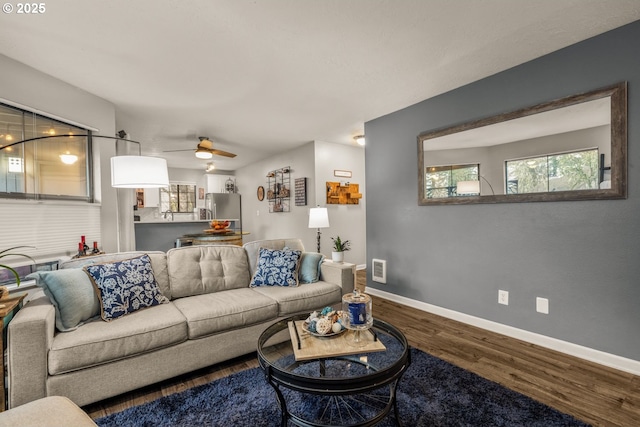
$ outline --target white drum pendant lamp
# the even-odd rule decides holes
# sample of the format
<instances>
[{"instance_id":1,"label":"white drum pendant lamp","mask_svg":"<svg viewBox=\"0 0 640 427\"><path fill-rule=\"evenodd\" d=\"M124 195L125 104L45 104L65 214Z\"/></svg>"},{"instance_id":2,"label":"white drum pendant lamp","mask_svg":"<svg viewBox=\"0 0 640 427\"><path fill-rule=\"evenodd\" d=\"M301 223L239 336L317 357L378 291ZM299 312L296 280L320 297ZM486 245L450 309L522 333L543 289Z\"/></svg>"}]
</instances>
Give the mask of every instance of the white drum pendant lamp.
<instances>
[{"instance_id":1,"label":"white drum pendant lamp","mask_svg":"<svg viewBox=\"0 0 640 427\"><path fill-rule=\"evenodd\" d=\"M169 184L167 164L165 159L156 157L138 156L116 156L111 158L111 186L117 188L154 188L167 187Z\"/></svg>"}]
</instances>

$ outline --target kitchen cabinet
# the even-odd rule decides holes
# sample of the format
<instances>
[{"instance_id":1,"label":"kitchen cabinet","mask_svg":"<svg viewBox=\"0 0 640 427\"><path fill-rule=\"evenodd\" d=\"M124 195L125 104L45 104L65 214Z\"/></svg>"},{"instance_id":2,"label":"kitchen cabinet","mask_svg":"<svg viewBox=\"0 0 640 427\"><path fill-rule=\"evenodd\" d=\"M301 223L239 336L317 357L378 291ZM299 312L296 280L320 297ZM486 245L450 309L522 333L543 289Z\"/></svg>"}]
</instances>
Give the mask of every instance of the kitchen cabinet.
<instances>
[{"instance_id":1,"label":"kitchen cabinet","mask_svg":"<svg viewBox=\"0 0 640 427\"><path fill-rule=\"evenodd\" d=\"M144 208L155 208L159 207L160 203L160 194L159 189L155 188L145 188L144 191Z\"/></svg>"},{"instance_id":2,"label":"kitchen cabinet","mask_svg":"<svg viewBox=\"0 0 640 427\"><path fill-rule=\"evenodd\" d=\"M224 193L224 184L225 178L220 175L209 174L205 174L206 178L205 191L207 193Z\"/></svg>"}]
</instances>

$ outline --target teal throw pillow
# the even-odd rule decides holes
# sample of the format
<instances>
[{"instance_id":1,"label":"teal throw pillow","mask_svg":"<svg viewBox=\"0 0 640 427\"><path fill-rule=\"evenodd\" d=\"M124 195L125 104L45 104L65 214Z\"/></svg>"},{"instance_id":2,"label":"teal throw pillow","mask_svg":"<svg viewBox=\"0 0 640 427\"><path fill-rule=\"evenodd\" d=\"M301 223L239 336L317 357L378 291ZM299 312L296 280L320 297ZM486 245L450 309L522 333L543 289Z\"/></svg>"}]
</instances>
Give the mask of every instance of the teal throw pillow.
<instances>
[{"instance_id":1,"label":"teal throw pillow","mask_svg":"<svg viewBox=\"0 0 640 427\"><path fill-rule=\"evenodd\" d=\"M55 321L58 331L72 331L86 321L100 314L100 303L90 279L82 269L67 269L65 270L43 271L30 274L25 278L36 280L37 286L41 287L50 300L55 309Z\"/></svg>"},{"instance_id":2,"label":"teal throw pillow","mask_svg":"<svg viewBox=\"0 0 640 427\"><path fill-rule=\"evenodd\" d=\"M106 321L113 320L141 309L169 302L168 298L161 293L153 272L149 256L145 254L141 256L116 262L91 265L83 267L90 277L100 297L101 318Z\"/></svg>"},{"instance_id":3,"label":"teal throw pillow","mask_svg":"<svg viewBox=\"0 0 640 427\"><path fill-rule=\"evenodd\" d=\"M320 267L325 257L322 253L316 253L302 252L301 257L299 273L299 279L300 283L308 284L318 282L320 279Z\"/></svg>"},{"instance_id":4,"label":"teal throw pillow","mask_svg":"<svg viewBox=\"0 0 640 427\"><path fill-rule=\"evenodd\" d=\"M269 286L294 287L298 285L298 273L301 251L293 250L286 248L282 250L276 250L260 248L256 271L251 281L250 286L252 287Z\"/></svg>"}]
</instances>

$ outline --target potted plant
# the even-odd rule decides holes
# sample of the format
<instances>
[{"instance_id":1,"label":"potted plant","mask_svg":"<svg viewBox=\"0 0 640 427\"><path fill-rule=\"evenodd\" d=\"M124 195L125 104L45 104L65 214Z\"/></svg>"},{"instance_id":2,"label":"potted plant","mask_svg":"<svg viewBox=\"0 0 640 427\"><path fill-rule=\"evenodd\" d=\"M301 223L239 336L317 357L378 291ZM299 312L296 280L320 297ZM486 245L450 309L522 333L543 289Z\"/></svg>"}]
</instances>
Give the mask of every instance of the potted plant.
<instances>
[{"instance_id":1,"label":"potted plant","mask_svg":"<svg viewBox=\"0 0 640 427\"><path fill-rule=\"evenodd\" d=\"M350 240L341 240L340 236L336 236L335 238L331 238L333 242L332 255L332 261L337 262L344 262L344 252L350 250Z\"/></svg>"},{"instance_id":2,"label":"potted plant","mask_svg":"<svg viewBox=\"0 0 640 427\"><path fill-rule=\"evenodd\" d=\"M35 263L35 260L30 256L25 254L17 253L12 253L13 250L21 248L34 248L30 246L17 246L0 251L0 259L5 257L14 256L19 256L24 257L29 259ZM17 271L13 268L7 265L0 264L0 268L8 269L15 277L17 286L21 285L20 284L20 277ZM0 286L0 299L8 297L8 291L6 286Z\"/></svg>"}]
</instances>

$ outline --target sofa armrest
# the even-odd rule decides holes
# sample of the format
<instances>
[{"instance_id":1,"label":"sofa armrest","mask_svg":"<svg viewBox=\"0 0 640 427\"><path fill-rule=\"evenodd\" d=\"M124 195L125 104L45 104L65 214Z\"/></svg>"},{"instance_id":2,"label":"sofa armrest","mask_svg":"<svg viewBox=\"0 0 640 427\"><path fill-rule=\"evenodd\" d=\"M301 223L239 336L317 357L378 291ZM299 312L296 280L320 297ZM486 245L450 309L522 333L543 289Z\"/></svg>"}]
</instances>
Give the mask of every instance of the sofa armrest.
<instances>
[{"instance_id":1,"label":"sofa armrest","mask_svg":"<svg viewBox=\"0 0 640 427\"><path fill-rule=\"evenodd\" d=\"M48 373L48 353L53 341L55 330L55 309L46 295L42 294L27 303L18 312L9 324L7 339L8 389L9 407L12 408L46 396L47 392L46 386Z\"/></svg>"},{"instance_id":2,"label":"sofa armrest","mask_svg":"<svg viewBox=\"0 0 640 427\"><path fill-rule=\"evenodd\" d=\"M324 261L321 265L321 270L320 279L326 282L337 284L342 287L342 295L353 292L354 288L355 274L355 264L345 263L335 263L331 261Z\"/></svg>"}]
</instances>

